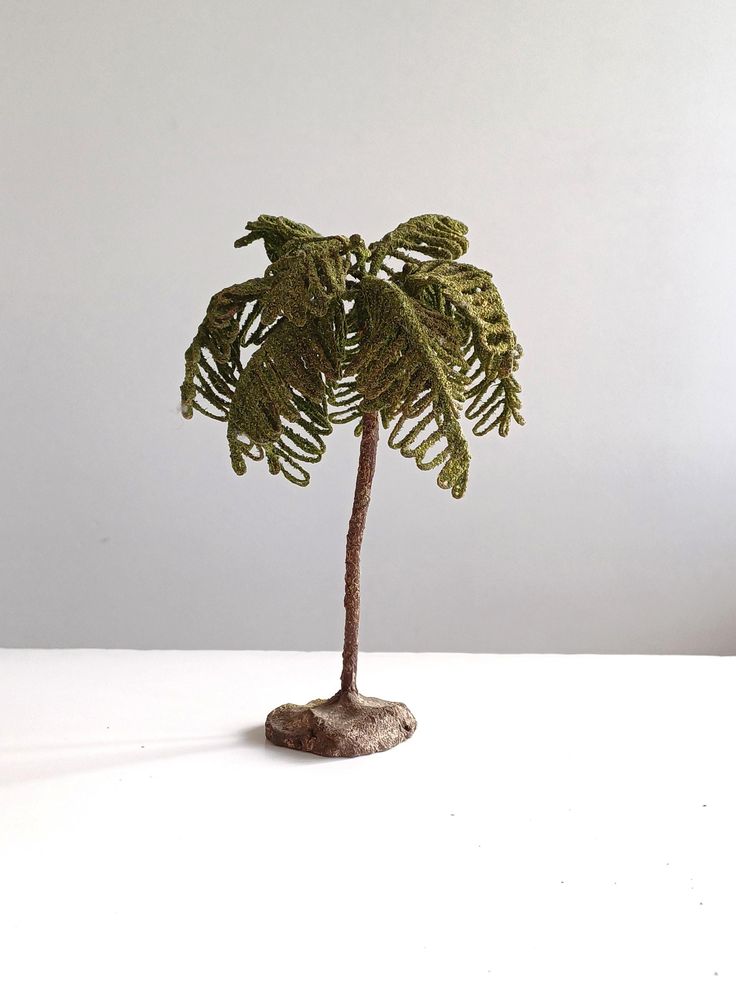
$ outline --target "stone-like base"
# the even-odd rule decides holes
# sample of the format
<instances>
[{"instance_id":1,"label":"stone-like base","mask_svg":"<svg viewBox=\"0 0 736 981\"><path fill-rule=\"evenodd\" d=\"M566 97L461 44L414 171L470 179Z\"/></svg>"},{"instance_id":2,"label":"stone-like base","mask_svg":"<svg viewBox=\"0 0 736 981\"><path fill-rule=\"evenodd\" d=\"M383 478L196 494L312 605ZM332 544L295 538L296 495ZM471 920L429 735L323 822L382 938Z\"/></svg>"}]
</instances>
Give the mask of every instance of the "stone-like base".
<instances>
[{"instance_id":1,"label":"stone-like base","mask_svg":"<svg viewBox=\"0 0 736 981\"><path fill-rule=\"evenodd\" d=\"M265 726L266 738L276 745L329 757L353 757L387 750L411 737L417 726L415 718L404 703L392 702L348 692L338 693L329 699L316 699L305 705L285 704L269 712Z\"/></svg>"}]
</instances>

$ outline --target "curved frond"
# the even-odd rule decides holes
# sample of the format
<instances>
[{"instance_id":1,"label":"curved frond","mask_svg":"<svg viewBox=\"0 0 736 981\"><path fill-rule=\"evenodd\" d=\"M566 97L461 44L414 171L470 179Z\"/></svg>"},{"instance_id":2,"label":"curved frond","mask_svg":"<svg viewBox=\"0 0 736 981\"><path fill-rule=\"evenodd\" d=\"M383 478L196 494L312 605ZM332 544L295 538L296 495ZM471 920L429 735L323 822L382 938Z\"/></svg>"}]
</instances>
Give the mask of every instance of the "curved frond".
<instances>
[{"instance_id":1,"label":"curved frond","mask_svg":"<svg viewBox=\"0 0 736 981\"><path fill-rule=\"evenodd\" d=\"M349 246L348 241L339 237L321 238L300 240L269 266L264 277L265 293L261 318L264 325L270 325L282 314L295 326L303 326L308 316L323 317L334 304L342 300L346 291L346 279L349 263L345 253Z\"/></svg>"},{"instance_id":2,"label":"curved frond","mask_svg":"<svg viewBox=\"0 0 736 981\"><path fill-rule=\"evenodd\" d=\"M181 386L182 412L185 418L191 418L194 410L223 421L227 416L227 390L234 382L234 372L240 364L239 348L245 339L248 329L260 311L260 300L266 289L263 279L258 278L228 287L211 297L205 317L185 355L185 377ZM242 319L249 304L253 305L248 315Z\"/></svg>"},{"instance_id":3,"label":"curved frond","mask_svg":"<svg viewBox=\"0 0 736 981\"><path fill-rule=\"evenodd\" d=\"M194 410L226 424L233 468L237 474L245 473L245 456L257 460L266 457L271 473L281 473L294 483L307 484L310 478L303 464L318 462L325 449L323 438L332 428L327 415L327 396L340 373L345 336L344 309L339 301L321 317L307 312L301 325L279 315L274 323L264 323L264 305L273 288L266 277L236 285L219 292L211 300L205 317L185 356L185 377L181 389L183 416L190 419ZM240 348L252 344L256 349L244 366ZM248 333L260 313L262 321Z\"/></svg>"},{"instance_id":4,"label":"curved frond","mask_svg":"<svg viewBox=\"0 0 736 981\"><path fill-rule=\"evenodd\" d=\"M389 256L405 261L412 258L409 254L413 252L436 259L454 260L460 257L467 251L468 243L466 236L468 229L462 222L446 216L434 214L415 216L387 234L378 242L370 245L371 261L371 273L377 274L385 260Z\"/></svg>"},{"instance_id":5,"label":"curved frond","mask_svg":"<svg viewBox=\"0 0 736 981\"><path fill-rule=\"evenodd\" d=\"M283 254L289 244L296 240L301 240L318 237L319 233L305 224L298 223L282 216L261 215L257 220L247 222L245 227L248 234L236 240L234 244L236 248L244 247L258 240L262 240L269 260L273 262Z\"/></svg>"},{"instance_id":6,"label":"curved frond","mask_svg":"<svg viewBox=\"0 0 736 981\"><path fill-rule=\"evenodd\" d=\"M473 434L481 436L497 428L500 435L507 436L512 420L521 425L525 424L521 414L520 387L513 374L517 369L522 350L511 327L499 293L489 273L469 264L439 260L414 264L396 277L402 288L425 304L438 308L466 327L466 356L470 370L466 415L473 423Z\"/></svg>"},{"instance_id":7,"label":"curved frond","mask_svg":"<svg viewBox=\"0 0 736 981\"><path fill-rule=\"evenodd\" d=\"M365 276L356 292L355 319L355 340L345 373L353 378L349 385L359 398L360 412L379 411L384 425L393 424L388 444L415 461L420 470L440 469L436 483L444 489L450 489L454 497L462 496L466 488L470 455L458 418L458 409L465 397L466 365L463 354L463 332L453 320L421 304L392 283L372 276Z\"/></svg>"},{"instance_id":8,"label":"curved frond","mask_svg":"<svg viewBox=\"0 0 736 981\"><path fill-rule=\"evenodd\" d=\"M331 384L337 376L341 357L339 346L339 316L310 319L306 330L283 317L279 318L239 374L230 398L227 433L233 469L239 476L246 472L245 458L262 459L265 455L271 474L281 473L291 482L304 486L309 483L310 476L304 464L318 463L326 449L323 437L331 432L332 426L328 417L327 398Z\"/></svg>"}]
</instances>

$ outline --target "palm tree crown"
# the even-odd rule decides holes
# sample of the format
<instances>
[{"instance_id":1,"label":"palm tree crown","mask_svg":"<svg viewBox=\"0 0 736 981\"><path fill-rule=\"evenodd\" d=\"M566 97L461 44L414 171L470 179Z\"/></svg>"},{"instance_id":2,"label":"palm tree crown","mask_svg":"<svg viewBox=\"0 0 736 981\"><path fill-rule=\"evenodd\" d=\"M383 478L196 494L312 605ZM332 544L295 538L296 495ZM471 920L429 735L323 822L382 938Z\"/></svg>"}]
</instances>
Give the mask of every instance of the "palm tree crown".
<instances>
[{"instance_id":1,"label":"palm tree crown","mask_svg":"<svg viewBox=\"0 0 736 981\"><path fill-rule=\"evenodd\" d=\"M309 484L308 466L321 460L332 424L355 422L359 434L365 415L376 412L390 433L388 443L425 470L440 467L436 483L459 499L465 492L471 455L459 421L463 410L477 436L496 430L505 437L512 421L521 424L520 387L514 376L522 353L490 273L457 260L467 251L467 226L446 216L429 214L412 218L367 248L361 236L322 236L309 227L281 217L263 215L246 225L249 234L235 242L236 248L262 239L270 262L263 276L227 288L214 295L185 359L185 378L181 388L183 416L190 419L194 410L225 422L233 470L244 475L247 460L266 460L270 471L300 485Z\"/></svg>"}]
</instances>

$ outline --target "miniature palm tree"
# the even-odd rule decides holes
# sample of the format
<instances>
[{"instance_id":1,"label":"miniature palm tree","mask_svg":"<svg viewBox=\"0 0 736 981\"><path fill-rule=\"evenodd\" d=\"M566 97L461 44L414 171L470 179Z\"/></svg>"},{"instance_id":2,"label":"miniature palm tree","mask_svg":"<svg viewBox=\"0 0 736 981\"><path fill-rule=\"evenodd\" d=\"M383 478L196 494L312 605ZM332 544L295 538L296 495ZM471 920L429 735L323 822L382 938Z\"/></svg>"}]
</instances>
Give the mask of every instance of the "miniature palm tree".
<instances>
[{"instance_id":1,"label":"miniature palm tree","mask_svg":"<svg viewBox=\"0 0 736 981\"><path fill-rule=\"evenodd\" d=\"M449 217L429 214L410 219L367 248L361 236L322 236L309 227L281 217L263 216L245 226L249 233L235 243L236 248L262 239L270 262L263 276L224 289L211 298L205 317L185 355L185 378L181 388L183 416L191 418L194 410L225 423L232 467L239 476L246 472L246 460L266 461L269 471L303 487L310 482L309 466L320 461L334 423L356 423L355 433L361 436L356 489L347 538L345 588L345 628L341 688L332 698L276 708L267 716L266 735L273 743L329 756L355 756L390 748L412 735L417 723L405 704L361 696L356 685L359 616L360 552L375 465L380 422L389 430L388 445L414 461L420 470L438 469L437 484L458 499L466 491L470 454L459 420L463 409L477 437L495 430L505 437L513 420L521 425L519 384L514 377L521 351L490 273L456 260L467 251L466 226Z\"/></svg>"}]
</instances>

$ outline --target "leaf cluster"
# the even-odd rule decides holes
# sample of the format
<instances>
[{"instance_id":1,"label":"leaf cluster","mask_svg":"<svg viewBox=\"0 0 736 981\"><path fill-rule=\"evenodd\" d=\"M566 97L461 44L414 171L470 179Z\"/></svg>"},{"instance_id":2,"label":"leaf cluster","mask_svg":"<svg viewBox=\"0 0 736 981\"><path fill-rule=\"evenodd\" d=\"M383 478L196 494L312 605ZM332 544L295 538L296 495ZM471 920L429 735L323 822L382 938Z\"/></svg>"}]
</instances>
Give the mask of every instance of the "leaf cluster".
<instances>
[{"instance_id":1,"label":"leaf cluster","mask_svg":"<svg viewBox=\"0 0 736 981\"><path fill-rule=\"evenodd\" d=\"M467 250L467 226L444 215L423 215L410 219L368 247L359 236L322 236L308 226L280 217L263 215L246 225L247 234L235 242L236 248L262 240L270 263L263 276L228 287L212 297L203 321L185 355L185 378L181 387L182 413L189 419L195 411L226 423L232 467L238 475L246 472L246 459L266 461L270 471L302 486L309 482L309 465L319 462L326 448L325 440L336 423L356 422L356 434L366 413L377 413L390 433L388 442L423 470L438 468L437 484L461 498L467 486L470 454L460 421L463 412L478 437L494 430L505 437L513 421L522 426L519 384L514 376L522 353L490 273L458 260Z\"/></svg>"}]
</instances>

